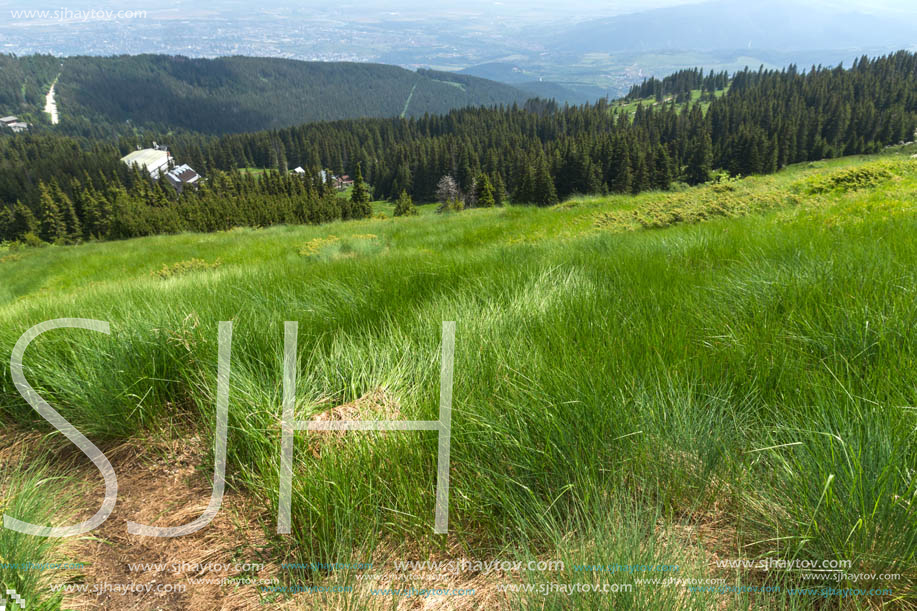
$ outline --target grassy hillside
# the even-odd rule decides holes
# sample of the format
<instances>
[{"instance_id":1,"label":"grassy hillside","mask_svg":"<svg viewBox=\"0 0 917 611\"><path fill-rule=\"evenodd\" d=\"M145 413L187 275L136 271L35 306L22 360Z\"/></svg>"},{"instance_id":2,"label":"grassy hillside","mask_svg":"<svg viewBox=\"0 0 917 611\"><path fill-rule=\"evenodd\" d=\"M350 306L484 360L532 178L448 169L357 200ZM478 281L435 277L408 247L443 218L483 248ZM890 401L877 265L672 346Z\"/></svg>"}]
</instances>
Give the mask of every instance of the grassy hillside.
<instances>
[{"instance_id":1,"label":"grassy hillside","mask_svg":"<svg viewBox=\"0 0 917 611\"><path fill-rule=\"evenodd\" d=\"M255 510L246 527L264 533L268 558L288 562L376 562L374 568L391 571L394 560L563 560L562 571L445 575L435 583L477 589L474 597L436 599L372 596L353 571L275 571L284 585L353 585L354 594L260 594L260 600L308 608L391 608L420 601L452 608L738 609L917 608L917 398L915 394L917 301L917 162L910 152L796 165L778 174L703 186L682 192L571 200L551 209L518 207L324 225L174 236L0 253L0 342L6 358L19 336L32 325L60 316L110 320L112 336L76 331L42 336L25 356L28 379L66 418L104 448L165 437L212 448L218 321L234 321L227 466L232 488L251 496ZM438 405L440 327L444 319L457 321L449 536L432 535L437 441L434 433L347 433L342 437L297 436L292 536L274 536L276 524L284 321L299 321L297 418L310 419L340 405L349 418L435 419ZM798 571L719 567L715 561L768 560L851 560L843 575L807 581ZM16 394L6 370L0 376L0 419L7 431L48 430ZM541 583L632 585L619 593L540 593ZM575 565L679 565L675 573L584 572ZM889 588L889 593L840 597L821 588ZM2 583L42 593L42 586L3 570ZM183 523L166 512L168 499L144 499L164 512L158 524ZM688 580L672 586L638 581L668 576ZM533 585L531 592L501 592L505 585ZM898 579L843 576L898 573ZM741 587L781 588L770 593L741 591ZM95 508L98 494L82 502Z\"/></svg>"},{"instance_id":2,"label":"grassy hillside","mask_svg":"<svg viewBox=\"0 0 917 611\"><path fill-rule=\"evenodd\" d=\"M64 59L56 94L64 128L91 130L103 125L129 125L219 133L263 130L314 121L366 117L417 116L473 105L509 104L523 101L530 96L510 86L478 78L427 71L416 73L393 66L378 64L310 62L272 58L230 57L211 59L192 59L179 56L140 55L109 57L73 57ZM410 104L405 106L413 89Z\"/></svg>"}]
</instances>

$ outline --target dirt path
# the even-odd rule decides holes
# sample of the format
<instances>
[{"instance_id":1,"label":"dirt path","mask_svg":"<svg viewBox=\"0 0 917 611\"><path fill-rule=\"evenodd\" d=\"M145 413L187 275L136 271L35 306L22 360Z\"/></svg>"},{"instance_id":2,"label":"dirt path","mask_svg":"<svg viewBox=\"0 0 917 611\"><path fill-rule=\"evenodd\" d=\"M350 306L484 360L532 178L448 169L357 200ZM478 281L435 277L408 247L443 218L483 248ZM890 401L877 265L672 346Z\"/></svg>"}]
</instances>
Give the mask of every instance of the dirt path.
<instances>
[{"instance_id":1,"label":"dirt path","mask_svg":"<svg viewBox=\"0 0 917 611\"><path fill-rule=\"evenodd\" d=\"M109 519L87 537L81 537L66 545L66 554L76 561L86 563L80 585L87 586L85 592L70 592L65 597L65 608L92 609L191 611L217 609L248 611L263 608L256 579L269 579L281 573L271 561L269 544L263 526L267 511L236 491L227 490L220 511L208 526L194 534L176 538L143 537L129 534L126 528L127 520L157 526L178 526L192 521L205 511L210 495L210 474L202 465L206 450L196 437L166 442L130 442L106 452L118 476L118 502ZM103 491L93 466L88 465L84 474L90 492L78 502L94 511L102 501ZM120 592L126 585L138 591Z\"/></svg>"},{"instance_id":2,"label":"dirt path","mask_svg":"<svg viewBox=\"0 0 917 611\"><path fill-rule=\"evenodd\" d=\"M401 118L405 118L408 108L413 96L416 89L417 83L415 82L409 94L405 103L404 108L400 116Z\"/></svg>"},{"instance_id":3,"label":"dirt path","mask_svg":"<svg viewBox=\"0 0 917 611\"><path fill-rule=\"evenodd\" d=\"M61 560L84 564L75 574L59 575L46 585L64 590L64 608L82 610L155 611L252 611L269 606L276 609L327 610L469 611L482 608L504 608L509 600L496 586L506 579L475 573L444 575L424 570L395 574L391 559L425 559L428 554L401 541L380 543L373 551L354 550L354 558L341 558L342 563L372 559L374 568L350 592L321 594L305 592L291 596L261 591L263 587L283 587L292 575L280 566L273 538L277 509L245 492L227 488L220 510L210 524L194 534L173 538L142 537L127 533L127 521L156 526L179 526L191 522L205 511L211 495L212 447L188 430L175 431L166 438L134 438L103 449L118 477L118 501L107 521L87 535L67 540L57 554ZM66 521L73 524L90 517L102 503L105 491L98 471L75 447L58 438L51 446L42 434L9 429L0 433L0 466L37 451L55 457L52 461L70 483L72 495L67 501L80 509ZM337 406L317 416L316 420L364 419L369 415L397 418L397 400L380 388L350 403ZM402 588L406 586L474 589L476 595L456 598L447 596L398 597L368 595L372 588ZM309 460L344 443L345 435L323 434L312 441L299 460ZM442 560L467 557L462 542L452 539L447 548L429 559ZM303 585L297 575L292 585Z\"/></svg>"},{"instance_id":4,"label":"dirt path","mask_svg":"<svg viewBox=\"0 0 917 611\"><path fill-rule=\"evenodd\" d=\"M55 87L60 75L60 73L55 79L51 86L49 91L46 96L46 103L44 108L44 112L48 113L50 116L52 124L59 124L59 116L55 96Z\"/></svg>"}]
</instances>

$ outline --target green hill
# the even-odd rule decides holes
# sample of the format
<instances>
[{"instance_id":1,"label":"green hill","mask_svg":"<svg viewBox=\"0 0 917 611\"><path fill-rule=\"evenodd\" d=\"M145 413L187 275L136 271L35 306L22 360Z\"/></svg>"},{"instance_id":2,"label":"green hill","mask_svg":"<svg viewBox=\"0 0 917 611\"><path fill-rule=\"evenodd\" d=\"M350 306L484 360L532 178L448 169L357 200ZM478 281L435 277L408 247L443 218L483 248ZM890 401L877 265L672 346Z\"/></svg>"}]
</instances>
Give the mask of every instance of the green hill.
<instances>
[{"instance_id":1,"label":"green hill","mask_svg":"<svg viewBox=\"0 0 917 611\"><path fill-rule=\"evenodd\" d=\"M111 334L55 331L28 350L25 369L31 384L75 426L104 448L166 436L183 449L200 437L204 463L212 459L218 322L233 321L228 457L229 488L252 496L254 509L227 502L234 527L182 541L181 554L223 561L211 552L229 532L273 532L276 520L284 320L300 324L296 419L327 418L332 407L349 419L429 420L438 414L441 321L457 322L451 453L450 535L432 535L437 439L434 433L296 433L291 536L272 536L259 552L263 561L339 563L425 559L561 561L564 567L545 573L437 573L437 587L474 587L472 603L491 608L702 609L897 607L917 594L917 498L915 416L917 241L917 162L909 151L798 164L774 175L722 181L676 192L572 199L553 208L511 207L313 226L284 226L0 252L0 345L9 351L26 329L46 319L79 316L111 322ZM44 482L21 490L8 505L19 519L48 520L42 498L57 498L73 474L65 454L45 446L45 471L64 479L9 469ZM0 372L0 417L5 431L48 430L16 392L7 367ZM376 599L353 571L302 570L258 574L316 586L352 586L369 608ZM743 564L766 560L851 561L839 580L807 580L797 571L760 571ZM630 586L617 594L500 589L545 581ZM27 551L29 539L8 531L0 540L0 557L37 562L55 550ZM47 596L31 575L2 567L2 582L37 600ZM678 566L677 574L582 571L581 566ZM168 512L172 499L151 497L144 503L161 508L157 524L177 525L198 514ZM299 594L306 605L343 609L351 599L334 594ZM73 507L97 507L99 479L93 470ZM823 587L883 590L863 597L820 594ZM251 589L233 595L264 604L280 600ZM124 481L141 481L142 463L121 466ZM688 580L665 588L637 582L658 577ZM211 484L206 467L191 478L206 494ZM852 581L846 574L877 574Z\"/></svg>"},{"instance_id":2,"label":"green hill","mask_svg":"<svg viewBox=\"0 0 917 611\"><path fill-rule=\"evenodd\" d=\"M315 121L368 117L422 116L467 106L505 104L524 101L529 95L510 86L478 78L431 71L413 72L391 65L356 63L309 62L273 58L233 57L210 59L192 59L180 56L140 55L134 56L64 58L56 93L63 128L90 134L110 125L189 130L206 133L225 133L278 128Z\"/></svg>"}]
</instances>

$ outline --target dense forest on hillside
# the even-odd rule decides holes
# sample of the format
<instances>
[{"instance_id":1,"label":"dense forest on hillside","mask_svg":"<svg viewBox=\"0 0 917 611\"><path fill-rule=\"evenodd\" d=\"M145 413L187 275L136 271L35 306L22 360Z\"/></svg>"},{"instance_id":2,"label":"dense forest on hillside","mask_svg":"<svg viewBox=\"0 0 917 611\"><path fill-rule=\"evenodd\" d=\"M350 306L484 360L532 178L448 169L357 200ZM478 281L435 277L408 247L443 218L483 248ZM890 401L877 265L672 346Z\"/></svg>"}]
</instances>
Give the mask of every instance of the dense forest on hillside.
<instances>
[{"instance_id":1,"label":"dense forest on hillside","mask_svg":"<svg viewBox=\"0 0 917 611\"><path fill-rule=\"evenodd\" d=\"M504 185L517 202L551 203L572 193L635 192L653 188L665 189L676 179L692 184L707 181L715 168L742 175L772 172L790 163L876 151L885 145L912 138L917 121L917 54L901 52L879 59L860 58L850 69L816 67L805 73L792 66L780 71L746 70L734 75L727 93L710 102L705 113L703 104L663 104L639 106L632 115L602 100L594 105L561 108L551 102L532 100L525 105L498 109L465 109L409 121L369 120L313 124L271 132L231 135L218 140L189 139L178 143L178 151L203 167L227 168L249 165L277 168L278 163L348 170L360 161L379 198L395 198L403 189L419 201L433 201L438 180L445 174L456 176L464 192L471 192L473 179L482 172ZM533 183L548 174L557 194L547 188L534 192ZM711 82L718 87L721 75L707 75Z\"/></svg>"},{"instance_id":2,"label":"dense forest on hillside","mask_svg":"<svg viewBox=\"0 0 917 611\"><path fill-rule=\"evenodd\" d=\"M60 70L60 60L52 56L37 55L20 58L5 54L0 54L0 116L13 115L21 115L25 118L31 118L40 112L44 105L47 90Z\"/></svg>"},{"instance_id":3,"label":"dense forest on hillside","mask_svg":"<svg viewBox=\"0 0 917 611\"><path fill-rule=\"evenodd\" d=\"M72 243L92 239L117 239L185 231L210 232L240 226L268 226L276 224L316 224L341 219L364 218L372 214L368 199L356 201L339 197L332 185L323 183L318 175L310 170L303 174L267 172L258 181L248 173L213 171L199 189L186 189L179 199L174 189L163 181L154 181L140 168L130 168L119 161L120 153L114 145L98 144L88 151L81 150L76 139L53 136L0 139L3 159L0 163L0 197L5 202L0 211L0 239Z\"/></svg>"},{"instance_id":4,"label":"dense forest on hillside","mask_svg":"<svg viewBox=\"0 0 917 611\"><path fill-rule=\"evenodd\" d=\"M277 128L315 121L365 117L421 116L467 106L507 104L530 97L513 87L479 78L429 71L412 72L395 66L369 63L311 62L273 58L233 57L207 59L154 55L108 57L73 57L64 59L56 92L61 114L61 130L74 136L101 137L128 132L133 128L176 129L217 134ZM28 70L42 58L26 57L19 60L6 59L21 71Z\"/></svg>"},{"instance_id":5,"label":"dense forest on hillside","mask_svg":"<svg viewBox=\"0 0 917 611\"><path fill-rule=\"evenodd\" d=\"M189 163L209 180L198 195L148 194L147 180L129 176L117 158L146 140L138 137L122 139L118 146L52 135L25 135L0 137L0 196L7 211L0 215L0 239L23 238L28 229L26 209L40 222L52 201L58 210L79 199L83 190L104 194L111 183L124 185L135 214L159 207L179 210L168 214L181 215L200 198L228 210L236 204L218 199L242 192L229 171L251 166L277 169L278 191L293 199L298 197L284 171L299 165L312 170L327 168L338 174L362 168L377 198L395 199L403 190L417 201L435 201L444 175L452 176L469 206L484 183L491 186L498 203L506 192L514 202L550 205L574 193L635 193L650 189L667 190L675 180L693 184L706 182L717 168L736 175L768 173L790 163L880 150L883 146L912 138L917 124L917 54L901 52L883 58L858 60L851 68L814 68L805 73L792 66L782 71L746 70L734 75L725 94L707 103L639 105L633 114L605 101L580 107L560 107L555 103L532 99L522 107L470 108L420 118L347 120L220 137L184 133L167 139L178 163ZM140 234L208 225L156 223ZM85 210L73 203L78 223L85 226ZM341 209L333 217L359 216ZM125 233L107 233L100 237L120 237ZM322 189L310 177L311 189ZM285 222L281 213L271 222Z\"/></svg>"}]
</instances>

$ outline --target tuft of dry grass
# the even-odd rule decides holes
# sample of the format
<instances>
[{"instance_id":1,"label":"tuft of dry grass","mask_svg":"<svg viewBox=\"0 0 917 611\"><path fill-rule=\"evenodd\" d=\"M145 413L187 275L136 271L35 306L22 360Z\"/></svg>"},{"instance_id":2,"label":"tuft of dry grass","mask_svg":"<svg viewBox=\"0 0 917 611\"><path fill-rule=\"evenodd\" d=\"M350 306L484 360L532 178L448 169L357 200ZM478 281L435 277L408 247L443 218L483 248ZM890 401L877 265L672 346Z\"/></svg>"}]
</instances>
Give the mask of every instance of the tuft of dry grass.
<instances>
[{"instance_id":1,"label":"tuft of dry grass","mask_svg":"<svg viewBox=\"0 0 917 611\"><path fill-rule=\"evenodd\" d=\"M323 411L309 419L313 422L329 422L363 420L398 420L403 419L398 399L383 387L376 387L355 400ZM321 456L324 451L339 447L344 441L347 431L321 431L309 433L309 450L316 458ZM384 430L373 434L385 435Z\"/></svg>"}]
</instances>

